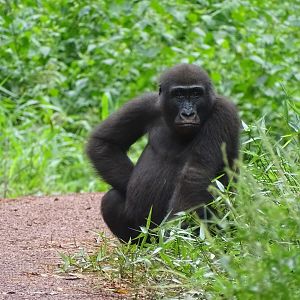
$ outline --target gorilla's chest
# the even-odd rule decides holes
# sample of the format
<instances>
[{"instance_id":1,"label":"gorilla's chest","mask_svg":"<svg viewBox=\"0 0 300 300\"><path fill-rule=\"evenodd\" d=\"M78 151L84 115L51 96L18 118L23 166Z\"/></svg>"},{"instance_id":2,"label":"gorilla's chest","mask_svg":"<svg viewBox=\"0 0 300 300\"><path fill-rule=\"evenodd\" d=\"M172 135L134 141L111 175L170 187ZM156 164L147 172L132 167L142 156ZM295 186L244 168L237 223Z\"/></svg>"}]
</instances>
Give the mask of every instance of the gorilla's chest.
<instances>
[{"instance_id":1,"label":"gorilla's chest","mask_svg":"<svg viewBox=\"0 0 300 300\"><path fill-rule=\"evenodd\" d=\"M166 215L169 201L171 198L176 185L180 168L178 163L177 163L172 159L165 158L158 153L157 153L148 145L141 156L134 169L127 187L126 202L127 207L130 208L135 207L134 211L129 211L128 213L133 216L137 223L143 222L147 217L150 210L152 207L152 221L159 223L162 221L162 217Z\"/></svg>"},{"instance_id":2,"label":"gorilla's chest","mask_svg":"<svg viewBox=\"0 0 300 300\"><path fill-rule=\"evenodd\" d=\"M188 141L183 141L177 138L165 126L159 126L149 131L149 138L148 145L151 149L159 158L170 163L174 161L177 166L182 165L188 158L189 155L187 154L191 152L191 145Z\"/></svg>"},{"instance_id":3,"label":"gorilla's chest","mask_svg":"<svg viewBox=\"0 0 300 300\"><path fill-rule=\"evenodd\" d=\"M183 145L174 140L163 130L156 130L149 133L149 140L147 145L137 163L135 167L128 185L126 201L129 207L136 207L135 214L144 218L145 210L147 214L152 206L153 220L160 221L161 216L165 214L168 206L168 203L172 196L181 170L187 158L184 153L188 150L187 145ZM140 212L138 210L143 207Z\"/></svg>"}]
</instances>

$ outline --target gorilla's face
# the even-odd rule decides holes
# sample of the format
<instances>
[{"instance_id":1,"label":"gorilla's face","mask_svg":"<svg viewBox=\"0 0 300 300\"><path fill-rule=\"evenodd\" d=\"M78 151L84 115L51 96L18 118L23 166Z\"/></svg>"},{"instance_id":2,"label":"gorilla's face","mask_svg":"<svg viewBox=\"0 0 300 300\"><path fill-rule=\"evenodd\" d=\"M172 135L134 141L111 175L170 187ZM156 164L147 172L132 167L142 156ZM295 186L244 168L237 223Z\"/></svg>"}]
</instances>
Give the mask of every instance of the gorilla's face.
<instances>
[{"instance_id":1,"label":"gorilla's face","mask_svg":"<svg viewBox=\"0 0 300 300\"><path fill-rule=\"evenodd\" d=\"M208 87L201 83L189 85L172 85L165 89L161 88L160 92L161 108L162 106L163 115L170 128L175 130L179 135L189 137L195 134L208 116L209 113L212 106L213 101Z\"/></svg>"},{"instance_id":2,"label":"gorilla's face","mask_svg":"<svg viewBox=\"0 0 300 300\"><path fill-rule=\"evenodd\" d=\"M162 111L163 116L169 127L181 136L186 137L191 137L197 132L210 113L215 97L210 80L206 72L205 72L195 65L182 64L170 69L167 73L163 74L160 80L160 88L159 92Z\"/></svg>"}]
</instances>

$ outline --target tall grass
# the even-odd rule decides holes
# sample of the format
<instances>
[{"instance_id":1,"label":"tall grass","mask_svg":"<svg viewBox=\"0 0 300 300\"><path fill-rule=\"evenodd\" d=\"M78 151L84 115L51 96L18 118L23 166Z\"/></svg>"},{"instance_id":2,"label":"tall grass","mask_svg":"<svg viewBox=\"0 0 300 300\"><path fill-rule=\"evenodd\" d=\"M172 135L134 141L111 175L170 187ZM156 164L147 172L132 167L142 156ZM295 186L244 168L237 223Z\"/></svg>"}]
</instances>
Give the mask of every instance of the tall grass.
<instances>
[{"instance_id":1,"label":"tall grass","mask_svg":"<svg viewBox=\"0 0 300 300\"><path fill-rule=\"evenodd\" d=\"M1 171L0 176L0 197L14 197L20 195L45 193L66 192L77 192L85 190L94 190L96 181L90 184L88 178L92 176L93 172L88 166L84 153L85 139L81 133L91 130L90 126L84 121L67 116L60 108L52 105L46 101L39 101L8 98L1 98L0 113L0 125L1 129L0 140L0 158L1 156L0 167Z\"/></svg>"}]
</instances>

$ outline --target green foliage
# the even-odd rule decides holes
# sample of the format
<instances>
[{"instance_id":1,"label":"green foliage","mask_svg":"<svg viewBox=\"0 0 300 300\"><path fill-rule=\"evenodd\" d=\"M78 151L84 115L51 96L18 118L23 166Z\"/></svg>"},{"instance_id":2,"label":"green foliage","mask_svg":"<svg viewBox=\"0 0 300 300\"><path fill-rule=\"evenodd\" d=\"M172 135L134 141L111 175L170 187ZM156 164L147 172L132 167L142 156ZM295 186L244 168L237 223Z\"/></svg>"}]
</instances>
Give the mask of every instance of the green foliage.
<instances>
[{"instance_id":1,"label":"green foliage","mask_svg":"<svg viewBox=\"0 0 300 300\"><path fill-rule=\"evenodd\" d=\"M282 115L289 104L299 109L300 92L297 88L300 80L298 52L300 45L299 1L182 1L178 0L166 1L147 0L143 1L106 1L102 0L82 1L59 0L55 2L46 0L24 1L17 0L11 1L0 0L0 75L1 119L0 152L3 158L0 164L1 171L2 195L15 196L24 194L103 189L89 170L83 154L87 134L94 125L127 100L147 90L156 90L157 75L167 67L180 62L197 63L208 70L219 92L233 98L238 104L245 123L251 123L264 115L267 123L280 135L290 133L282 130ZM285 115L285 120L299 133L299 121L294 114ZM287 101L286 90L291 96Z\"/></svg>"},{"instance_id":2,"label":"green foliage","mask_svg":"<svg viewBox=\"0 0 300 300\"><path fill-rule=\"evenodd\" d=\"M95 177L84 155L85 142L92 127L129 99L143 92L157 89L157 77L165 68L181 62L197 63L207 69L219 93L233 99L238 105L243 122L241 171L233 192L224 189L218 181L213 189L216 194L215 206L225 217L219 221L220 233L214 237L209 236L202 222L198 233L181 230L178 224L165 224L156 232L160 237L158 242L138 249L134 245L111 246L109 240L103 240L96 255L81 254L77 257L62 256L66 269L100 270L105 276L129 279L135 289L143 285L157 293L158 297L164 294L171 296L180 295L206 299L299 299L300 266L299 255L299 217L300 93L299 89L300 73L299 49L300 45L300 0L279 1L237 0L218 1L210 0L185 1L181 0L108 1L102 0L79 1L61 0L0 0L0 196L11 197L29 194L103 190L108 188ZM135 162L145 142L145 138L129 151ZM146 228L141 235L150 234Z\"/></svg>"}]
</instances>

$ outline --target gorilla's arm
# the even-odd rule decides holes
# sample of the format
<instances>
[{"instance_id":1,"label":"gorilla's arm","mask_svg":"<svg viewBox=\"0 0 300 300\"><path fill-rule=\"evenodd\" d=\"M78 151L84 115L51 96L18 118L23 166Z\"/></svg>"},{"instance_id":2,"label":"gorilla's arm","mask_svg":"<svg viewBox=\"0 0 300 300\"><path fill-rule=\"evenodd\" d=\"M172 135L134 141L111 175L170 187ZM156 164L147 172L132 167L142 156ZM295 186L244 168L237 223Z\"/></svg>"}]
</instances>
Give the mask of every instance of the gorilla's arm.
<instances>
[{"instance_id":1,"label":"gorilla's arm","mask_svg":"<svg viewBox=\"0 0 300 300\"><path fill-rule=\"evenodd\" d=\"M150 93L152 94L146 94L134 100L130 101L126 104L118 111L112 114L109 118L104 121L95 129L90 138L87 147L87 153L93 164L98 174L108 183L114 188L123 194L126 194L127 185L134 167L126 153L130 146L139 138L146 133L148 125L159 115L158 104L157 106L158 94Z\"/></svg>"},{"instance_id":2,"label":"gorilla's arm","mask_svg":"<svg viewBox=\"0 0 300 300\"><path fill-rule=\"evenodd\" d=\"M235 106L222 97L218 97L215 103L211 114L208 118L203 126L199 135L196 139L191 155L181 172L177 185L171 200L169 209L174 213L209 203L213 196L206 190L211 182L224 167L224 162L221 147L224 142L226 146L227 157L229 158L229 166L232 167L234 159L238 158L239 135L240 127L240 121ZM200 217L205 217L203 208L198 210Z\"/></svg>"}]
</instances>

